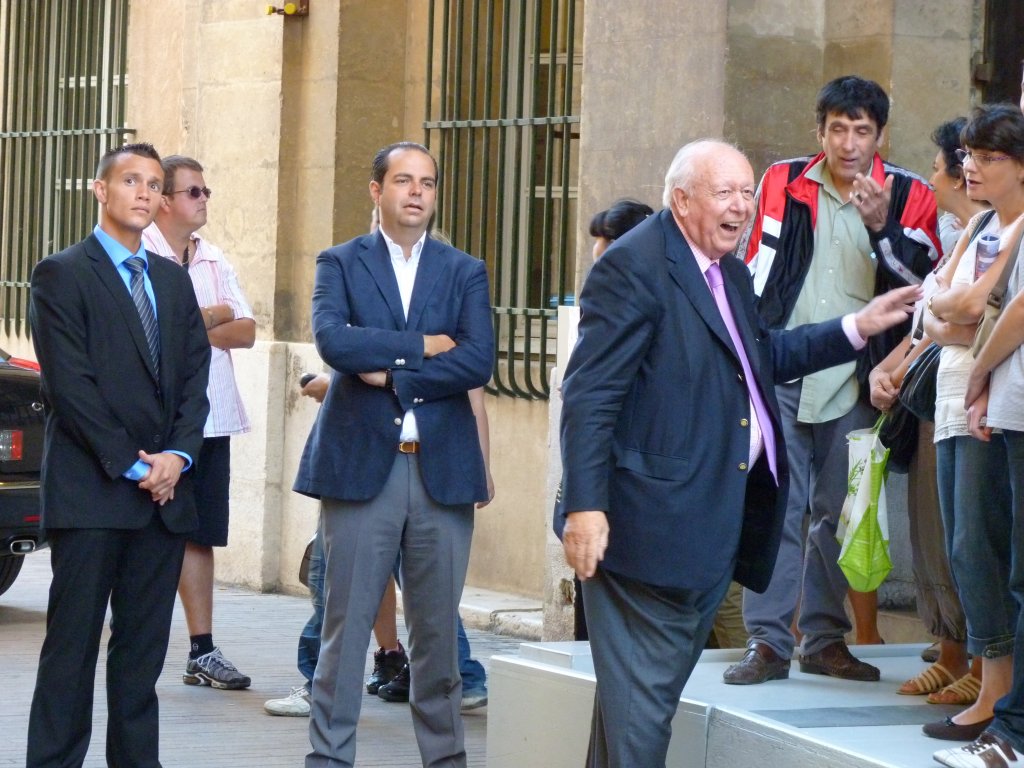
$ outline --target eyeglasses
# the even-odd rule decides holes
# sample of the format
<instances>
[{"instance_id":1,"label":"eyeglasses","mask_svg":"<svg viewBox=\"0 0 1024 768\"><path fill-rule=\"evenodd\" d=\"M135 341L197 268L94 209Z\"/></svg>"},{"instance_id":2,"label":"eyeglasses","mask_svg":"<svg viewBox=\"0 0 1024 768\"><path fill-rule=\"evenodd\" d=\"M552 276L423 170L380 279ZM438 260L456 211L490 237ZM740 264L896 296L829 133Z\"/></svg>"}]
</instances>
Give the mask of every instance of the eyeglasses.
<instances>
[{"instance_id":1,"label":"eyeglasses","mask_svg":"<svg viewBox=\"0 0 1024 768\"><path fill-rule=\"evenodd\" d=\"M187 193L190 198L197 200L204 196L209 200L212 196L212 190L207 187L201 187L193 185L181 190L177 190L169 193L165 193L166 196L172 196L181 193Z\"/></svg>"},{"instance_id":2,"label":"eyeglasses","mask_svg":"<svg viewBox=\"0 0 1024 768\"><path fill-rule=\"evenodd\" d=\"M968 150L961 149L957 149L955 153L961 164L965 164L969 160L973 160L978 167L985 167L995 162L1013 159L1007 155L996 155L975 153Z\"/></svg>"}]
</instances>

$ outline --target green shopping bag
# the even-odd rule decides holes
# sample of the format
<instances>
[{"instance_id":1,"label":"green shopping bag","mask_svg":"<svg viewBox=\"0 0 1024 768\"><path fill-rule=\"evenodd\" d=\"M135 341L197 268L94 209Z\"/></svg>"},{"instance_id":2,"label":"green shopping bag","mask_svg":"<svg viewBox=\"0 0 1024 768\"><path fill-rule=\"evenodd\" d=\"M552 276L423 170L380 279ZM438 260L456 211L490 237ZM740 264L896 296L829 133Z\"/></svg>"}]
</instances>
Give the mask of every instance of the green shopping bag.
<instances>
[{"instance_id":1,"label":"green shopping bag","mask_svg":"<svg viewBox=\"0 0 1024 768\"><path fill-rule=\"evenodd\" d=\"M842 546L838 562L852 589L862 592L869 592L878 588L893 567L889 552L889 540L884 482L889 451L881 443L877 436L883 419L879 419L873 428L853 431L847 436L851 446L850 482L848 504L844 504L844 512L849 512L842 535ZM865 440L869 446L866 456L863 451ZM854 464L853 457L856 452L858 460Z\"/></svg>"}]
</instances>

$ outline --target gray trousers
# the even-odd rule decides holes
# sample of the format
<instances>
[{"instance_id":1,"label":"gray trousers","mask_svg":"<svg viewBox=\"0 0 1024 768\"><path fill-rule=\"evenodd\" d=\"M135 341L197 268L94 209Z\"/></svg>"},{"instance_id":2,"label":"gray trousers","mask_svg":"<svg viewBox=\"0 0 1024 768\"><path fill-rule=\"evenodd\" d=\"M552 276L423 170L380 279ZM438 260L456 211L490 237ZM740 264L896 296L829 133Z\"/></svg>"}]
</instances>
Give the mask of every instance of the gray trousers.
<instances>
[{"instance_id":1,"label":"gray trousers","mask_svg":"<svg viewBox=\"0 0 1024 768\"><path fill-rule=\"evenodd\" d=\"M590 768L653 768L664 765L671 735L671 725L683 688L703 650L716 612L729 586L734 568L728 568L719 583L706 590L671 589L652 586L599 568L594 577L581 584L597 682L590 743L586 765Z\"/></svg>"},{"instance_id":2,"label":"gray trousers","mask_svg":"<svg viewBox=\"0 0 1024 768\"><path fill-rule=\"evenodd\" d=\"M809 424L796 421L802 383L780 384L776 389L789 462L790 488L778 559L767 591L762 594L744 590L744 618L751 640L767 644L782 658L792 657L795 642L791 629L792 620L799 604L800 612L798 626L803 635L802 654L813 654L840 640L852 628L844 606L848 583L837 562L841 546L836 539L838 518L847 492L848 470L848 444L845 435L853 430L872 426L876 417L872 408L859 402L844 416L828 422ZM805 544L802 533L803 520L809 509L810 519Z\"/></svg>"},{"instance_id":3,"label":"gray trousers","mask_svg":"<svg viewBox=\"0 0 1024 768\"><path fill-rule=\"evenodd\" d=\"M363 675L372 626L387 582L400 551L404 612L408 630L411 677L410 703L414 729L424 766L435 768L460 768L466 765L461 708L461 683L457 655L457 614L467 568L473 528L473 505L444 506L431 500L422 484L416 455L398 454L385 488L373 499L362 503L323 498L321 520L325 561L325 598L322 643L312 687L310 730L311 753L306 756L306 768L354 766L356 750L356 730L363 695Z\"/></svg>"}]
</instances>

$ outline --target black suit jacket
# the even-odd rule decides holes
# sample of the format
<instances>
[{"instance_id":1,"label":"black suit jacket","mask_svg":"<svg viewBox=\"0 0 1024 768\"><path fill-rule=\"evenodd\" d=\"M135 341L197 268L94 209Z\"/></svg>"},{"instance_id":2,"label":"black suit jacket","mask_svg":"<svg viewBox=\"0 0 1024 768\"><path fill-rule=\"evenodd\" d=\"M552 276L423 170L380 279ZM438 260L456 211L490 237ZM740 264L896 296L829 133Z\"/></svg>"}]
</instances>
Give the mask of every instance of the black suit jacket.
<instances>
[{"instance_id":1,"label":"black suit jacket","mask_svg":"<svg viewBox=\"0 0 1024 768\"><path fill-rule=\"evenodd\" d=\"M42 523L45 528L95 528L138 529L148 524L156 510L169 530L178 533L194 530L197 520L190 484L192 472L185 472L173 499L161 507L122 474L136 462L140 448L151 453L174 449L197 459L209 406L206 395L210 349L204 325L188 275L178 264L148 253L149 275L154 290L161 341L160 377L155 374L139 315L126 286L99 241L92 234L82 242L40 261L33 271L30 314L33 342L41 368L46 420L42 482Z\"/></svg>"},{"instance_id":2,"label":"black suit jacket","mask_svg":"<svg viewBox=\"0 0 1024 768\"><path fill-rule=\"evenodd\" d=\"M755 311L751 278L743 263L730 254L720 261L729 300L755 377L769 409L777 446L779 485L773 480L764 457L748 472L750 403L741 365L710 289L668 209L650 218L615 243L595 265L582 291L579 336L564 377L561 434L563 486L554 526L560 536L567 512L602 509L608 516L611 534L602 567L656 586L699 589L715 585L736 559L734 578L754 590L764 591L770 579L778 549L788 487L786 454L773 385L853 358L856 354L837 320L784 332L764 329Z\"/></svg>"}]
</instances>

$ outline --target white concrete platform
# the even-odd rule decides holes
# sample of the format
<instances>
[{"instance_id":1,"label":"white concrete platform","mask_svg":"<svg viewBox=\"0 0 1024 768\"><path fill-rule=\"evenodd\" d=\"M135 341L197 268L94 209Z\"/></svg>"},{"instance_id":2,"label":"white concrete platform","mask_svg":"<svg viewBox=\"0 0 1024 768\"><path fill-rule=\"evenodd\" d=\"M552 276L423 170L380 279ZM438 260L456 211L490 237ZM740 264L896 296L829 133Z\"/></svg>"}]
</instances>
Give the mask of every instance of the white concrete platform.
<instances>
[{"instance_id":1,"label":"white concrete platform","mask_svg":"<svg viewBox=\"0 0 1024 768\"><path fill-rule=\"evenodd\" d=\"M801 673L795 661L789 679L752 686L726 686L720 677L727 666L742 657L742 650L705 651L684 691L673 725L673 737L668 756L668 768L823 768L924 768L935 765L932 752L959 744L931 739L921 733L921 725L954 714L960 708L929 705L923 696L901 696L895 692L904 681L926 668L919 655L925 644L853 647L853 654L881 668L881 681L874 683L854 682ZM551 768L577 768L584 763L595 684L588 643L522 643L518 655L493 656L490 665L490 696L487 753L487 768L520 768L526 764Z\"/></svg>"}]
</instances>

